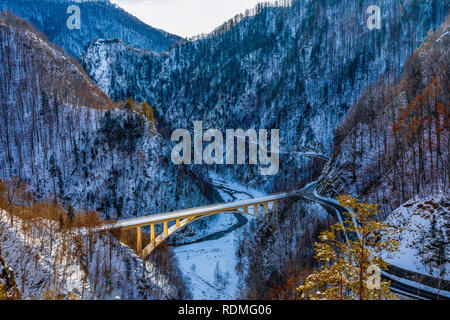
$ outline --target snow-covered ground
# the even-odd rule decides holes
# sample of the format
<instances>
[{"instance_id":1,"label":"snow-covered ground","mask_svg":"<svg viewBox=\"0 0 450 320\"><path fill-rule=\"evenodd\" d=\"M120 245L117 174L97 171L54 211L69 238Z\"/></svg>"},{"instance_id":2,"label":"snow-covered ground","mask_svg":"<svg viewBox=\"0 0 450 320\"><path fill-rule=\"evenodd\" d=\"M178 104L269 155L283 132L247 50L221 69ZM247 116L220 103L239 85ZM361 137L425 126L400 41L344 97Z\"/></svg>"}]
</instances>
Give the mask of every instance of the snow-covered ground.
<instances>
[{"instance_id":1,"label":"snow-covered ground","mask_svg":"<svg viewBox=\"0 0 450 320\"><path fill-rule=\"evenodd\" d=\"M238 238L243 228L239 228L219 238L176 247L173 248L176 257L180 263L180 267L189 281L193 299L205 300L214 299L220 300L227 299L236 299L239 295L239 279L236 267L238 261L237 254ZM248 188L236 182L220 176L214 173L210 173L210 178L217 188L224 201L230 201L260 197L265 195L263 192L253 189ZM224 226L231 226L239 221L232 214L220 214L209 232L210 235L219 230L225 230ZM226 281L216 281L221 277ZM247 219L254 219L250 216L246 216ZM215 276L219 273L220 277Z\"/></svg>"},{"instance_id":2,"label":"snow-covered ground","mask_svg":"<svg viewBox=\"0 0 450 320\"><path fill-rule=\"evenodd\" d=\"M389 263L405 269L439 277L442 271L445 280L450 280L449 245L449 227L450 218L449 199L448 194L441 193L421 199L414 199L409 201L397 209L388 217L387 222L396 227L404 229L401 233L400 254L386 259ZM441 239L443 245L447 244L443 259L448 261L440 266L436 265L436 262L424 263L424 260L438 258L439 255L435 252L435 258L429 248L433 245L432 241ZM435 231L432 230L432 223L433 219L435 224Z\"/></svg>"},{"instance_id":3,"label":"snow-covered ground","mask_svg":"<svg viewBox=\"0 0 450 320\"><path fill-rule=\"evenodd\" d=\"M190 287L193 299L205 300L220 299L236 299L238 295L238 277L235 270L237 262L236 252L237 230L226 235L222 238L216 240L206 241L174 248L175 255L180 262L180 267L183 272L190 283ZM221 275L226 278L226 285L216 281L215 272L217 267L220 271Z\"/></svg>"},{"instance_id":4,"label":"snow-covered ground","mask_svg":"<svg viewBox=\"0 0 450 320\"><path fill-rule=\"evenodd\" d=\"M143 261L129 248L119 242L111 235L95 234L88 236L82 230L61 232L58 223L43 219L37 219L33 222L25 223L19 218L0 210L0 244L2 256L6 263L14 272L18 289L23 299L41 298L43 293L48 289L58 294L65 295L71 294L74 299L100 299L104 300L113 299L170 299L177 296L178 289L149 261Z\"/></svg>"}]
</instances>

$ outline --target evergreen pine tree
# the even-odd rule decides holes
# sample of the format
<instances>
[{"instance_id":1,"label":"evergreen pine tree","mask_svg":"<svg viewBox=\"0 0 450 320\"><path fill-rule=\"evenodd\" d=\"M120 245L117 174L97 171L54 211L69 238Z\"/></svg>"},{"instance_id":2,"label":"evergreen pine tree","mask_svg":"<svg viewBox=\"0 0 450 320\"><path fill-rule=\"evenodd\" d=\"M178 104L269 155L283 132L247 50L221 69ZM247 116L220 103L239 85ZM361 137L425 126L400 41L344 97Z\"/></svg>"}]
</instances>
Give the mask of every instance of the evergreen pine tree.
<instances>
[{"instance_id":1,"label":"evergreen pine tree","mask_svg":"<svg viewBox=\"0 0 450 320\"><path fill-rule=\"evenodd\" d=\"M434 213L432 216L429 230L422 233L423 238L422 245L418 251L421 258L421 262L425 265L429 267L429 271L432 276L437 269L439 277L443 277L446 273L446 264L449 262L447 249L450 244L450 242L446 240L445 236L443 232L440 228L437 228L437 222Z\"/></svg>"},{"instance_id":2,"label":"evergreen pine tree","mask_svg":"<svg viewBox=\"0 0 450 320\"><path fill-rule=\"evenodd\" d=\"M76 165L78 165L80 160L79 150L76 142L74 138L72 141L73 148L72 150L73 152Z\"/></svg>"}]
</instances>

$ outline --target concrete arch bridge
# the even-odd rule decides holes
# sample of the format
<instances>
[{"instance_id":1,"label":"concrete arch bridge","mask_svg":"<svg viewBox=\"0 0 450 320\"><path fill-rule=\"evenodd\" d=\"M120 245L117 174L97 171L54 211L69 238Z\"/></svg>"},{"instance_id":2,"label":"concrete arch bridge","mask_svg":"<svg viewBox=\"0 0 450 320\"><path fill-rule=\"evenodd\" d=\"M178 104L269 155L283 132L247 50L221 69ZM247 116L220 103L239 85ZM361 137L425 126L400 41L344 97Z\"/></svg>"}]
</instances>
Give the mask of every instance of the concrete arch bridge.
<instances>
[{"instance_id":1,"label":"concrete arch bridge","mask_svg":"<svg viewBox=\"0 0 450 320\"><path fill-rule=\"evenodd\" d=\"M117 222L100 227L98 231L118 229L123 230L136 229L136 250L139 256L144 259L148 257L152 251L164 242L170 236L180 230L187 225L195 221L212 215L224 213L235 213L253 216L270 224L277 219L278 213L278 201L292 197L294 195L287 193L281 193L263 197L245 200L240 200L232 202L210 205L158 214L128 219L121 220ZM142 232L142 227L150 227L150 242L144 246ZM163 232L156 236L155 225L163 224ZM174 225L169 227L169 223Z\"/></svg>"}]
</instances>

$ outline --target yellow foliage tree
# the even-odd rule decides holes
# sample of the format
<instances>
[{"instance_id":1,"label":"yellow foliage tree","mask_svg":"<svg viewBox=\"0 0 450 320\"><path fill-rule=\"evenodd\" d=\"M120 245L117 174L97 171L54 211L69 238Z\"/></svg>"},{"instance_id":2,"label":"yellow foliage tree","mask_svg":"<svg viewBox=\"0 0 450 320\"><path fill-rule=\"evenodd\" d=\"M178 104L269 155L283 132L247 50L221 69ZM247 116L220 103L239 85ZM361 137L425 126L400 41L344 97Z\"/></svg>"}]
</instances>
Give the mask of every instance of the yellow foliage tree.
<instances>
[{"instance_id":1,"label":"yellow foliage tree","mask_svg":"<svg viewBox=\"0 0 450 320\"><path fill-rule=\"evenodd\" d=\"M143 107L144 115L148 121L154 122L154 113L152 108L146 101L143 103Z\"/></svg>"},{"instance_id":2,"label":"yellow foliage tree","mask_svg":"<svg viewBox=\"0 0 450 320\"><path fill-rule=\"evenodd\" d=\"M16 284L14 272L10 270L5 261L3 260L1 246L0 249L0 300L20 300L21 296L18 289Z\"/></svg>"},{"instance_id":3,"label":"yellow foliage tree","mask_svg":"<svg viewBox=\"0 0 450 320\"><path fill-rule=\"evenodd\" d=\"M143 104L143 112L145 117L150 123L150 128L151 130L155 130L155 126L154 123L155 121L154 116L154 112L152 107L145 101ZM155 131L154 132L155 134Z\"/></svg>"},{"instance_id":4,"label":"yellow foliage tree","mask_svg":"<svg viewBox=\"0 0 450 320\"><path fill-rule=\"evenodd\" d=\"M71 292L67 294L64 294L58 293L57 289L53 290L49 288L46 288L45 290L41 292L39 300L53 301L54 300L79 300L79 297L73 292Z\"/></svg>"},{"instance_id":5,"label":"yellow foliage tree","mask_svg":"<svg viewBox=\"0 0 450 320\"><path fill-rule=\"evenodd\" d=\"M0 284L0 300L7 300L8 298L8 297L5 286L1 283Z\"/></svg>"},{"instance_id":6,"label":"yellow foliage tree","mask_svg":"<svg viewBox=\"0 0 450 320\"><path fill-rule=\"evenodd\" d=\"M349 300L358 298L362 300L395 299L395 295L390 290L390 281L382 281L374 271L385 269L390 265L382 259L382 253L395 253L399 247L398 234L401 230L395 230L390 226L374 219L378 211L378 204L358 203L358 199L347 196L342 196L338 198L340 206L347 208L349 212L345 213L346 218L344 224L338 223L319 235L320 242L315 244L316 260L321 264L320 268L307 277L302 285L297 288L302 299ZM343 233L347 236L344 241L340 237Z\"/></svg>"}]
</instances>

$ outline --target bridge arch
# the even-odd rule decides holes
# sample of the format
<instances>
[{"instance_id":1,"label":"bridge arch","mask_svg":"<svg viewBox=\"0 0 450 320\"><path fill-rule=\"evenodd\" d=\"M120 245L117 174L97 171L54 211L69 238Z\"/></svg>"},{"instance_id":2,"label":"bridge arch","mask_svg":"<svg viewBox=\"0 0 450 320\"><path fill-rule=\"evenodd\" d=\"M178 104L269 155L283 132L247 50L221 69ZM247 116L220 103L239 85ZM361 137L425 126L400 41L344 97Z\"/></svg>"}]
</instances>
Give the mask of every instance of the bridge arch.
<instances>
[{"instance_id":1,"label":"bridge arch","mask_svg":"<svg viewBox=\"0 0 450 320\"><path fill-rule=\"evenodd\" d=\"M172 227L167 227L167 233L164 232L155 237L153 243L151 239L149 244L142 249L139 248L140 244L138 238L137 245L137 252L141 258L146 259L151 253L151 252L164 242L171 236L176 233L181 231L189 225L204 218L219 214L228 214L235 213L243 215L249 215L262 221L266 223L270 223L270 221L264 217L254 215L250 213L246 213L241 211L228 211L224 212L216 213L209 215L204 215L199 217L193 218L187 218L179 222L179 226L175 223ZM150 234L150 239L153 237Z\"/></svg>"}]
</instances>

